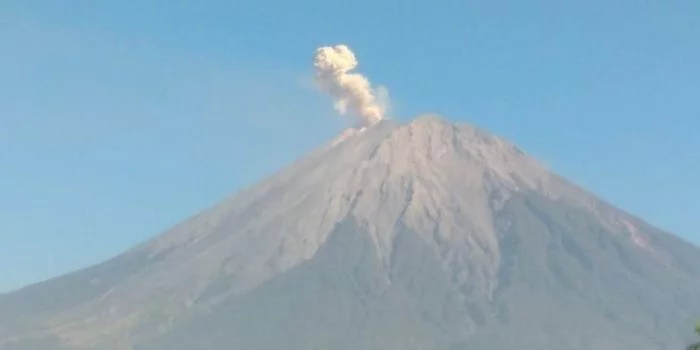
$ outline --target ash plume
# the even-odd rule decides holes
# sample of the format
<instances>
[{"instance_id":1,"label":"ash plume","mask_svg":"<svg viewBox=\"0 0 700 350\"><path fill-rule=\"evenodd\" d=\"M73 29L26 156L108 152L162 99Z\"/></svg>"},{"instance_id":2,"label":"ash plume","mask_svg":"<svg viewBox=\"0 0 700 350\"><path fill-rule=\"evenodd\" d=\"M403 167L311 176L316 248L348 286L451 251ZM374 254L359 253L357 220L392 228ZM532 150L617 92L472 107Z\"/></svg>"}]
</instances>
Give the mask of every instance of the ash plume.
<instances>
[{"instance_id":1,"label":"ash plume","mask_svg":"<svg viewBox=\"0 0 700 350\"><path fill-rule=\"evenodd\" d=\"M350 113L356 117L360 127L367 127L375 124L384 118L389 105L387 88L380 87L380 98L378 98L368 79L361 74L352 72L357 67L358 62L352 51L345 45L337 45L317 48L313 62L316 73L316 79L322 91L329 94L334 100L336 109L342 114Z\"/></svg>"}]
</instances>

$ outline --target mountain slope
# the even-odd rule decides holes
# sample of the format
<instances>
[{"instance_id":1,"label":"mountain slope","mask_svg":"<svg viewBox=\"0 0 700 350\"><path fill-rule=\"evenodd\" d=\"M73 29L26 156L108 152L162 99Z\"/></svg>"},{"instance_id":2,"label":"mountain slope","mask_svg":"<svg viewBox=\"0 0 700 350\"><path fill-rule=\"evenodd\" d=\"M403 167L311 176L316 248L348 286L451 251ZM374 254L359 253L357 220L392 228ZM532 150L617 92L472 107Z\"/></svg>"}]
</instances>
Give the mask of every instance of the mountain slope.
<instances>
[{"instance_id":1,"label":"mountain slope","mask_svg":"<svg viewBox=\"0 0 700 350\"><path fill-rule=\"evenodd\" d=\"M455 125L432 115L402 125L389 121L329 143L279 173L157 237L105 263L0 297L0 349L280 349L472 349L550 348L569 349L609 348L664 349L680 348L689 335L683 332L693 317L700 316L700 250L600 200L549 171L508 142L466 124Z\"/></svg>"}]
</instances>

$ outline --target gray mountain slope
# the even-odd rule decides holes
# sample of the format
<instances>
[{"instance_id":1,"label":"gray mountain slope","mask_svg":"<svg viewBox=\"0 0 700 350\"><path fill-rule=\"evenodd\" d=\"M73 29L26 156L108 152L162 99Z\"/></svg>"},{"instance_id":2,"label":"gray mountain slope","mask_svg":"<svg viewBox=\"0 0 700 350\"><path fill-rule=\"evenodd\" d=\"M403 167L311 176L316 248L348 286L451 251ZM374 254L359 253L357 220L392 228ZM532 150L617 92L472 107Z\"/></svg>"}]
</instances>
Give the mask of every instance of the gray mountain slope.
<instances>
[{"instance_id":1,"label":"gray mountain slope","mask_svg":"<svg viewBox=\"0 0 700 350\"><path fill-rule=\"evenodd\" d=\"M466 124L454 124L432 115L403 125L389 121L331 142L266 180L117 257L95 266L0 297L0 349L278 349L543 349L678 349L693 338L688 329L700 312L700 249L600 200L549 171L508 142Z\"/></svg>"},{"instance_id":2,"label":"gray mountain slope","mask_svg":"<svg viewBox=\"0 0 700 350\"><path fill-rule=\"evenodd\" d=\"M142 347L144 349L244 348L249 349L273 349L282 348L305 349L345 349L364 348L371 349L404 348L413 349L436 348L440 343L440 333L458 334L462 328L459 320L467 311L458 300L458 295L440 271L439 261L425 244L408 232L397 235L396 244L401 247L395 258L396 264L385 274L382 270L369 235L350 218L339 224L315 258L300 265L281 277L264 284L252 294L224 302L212 313L203 313L172 331L173 336ZM445 319L445 312L454 319Z\"/></svg>"}]
</instances>

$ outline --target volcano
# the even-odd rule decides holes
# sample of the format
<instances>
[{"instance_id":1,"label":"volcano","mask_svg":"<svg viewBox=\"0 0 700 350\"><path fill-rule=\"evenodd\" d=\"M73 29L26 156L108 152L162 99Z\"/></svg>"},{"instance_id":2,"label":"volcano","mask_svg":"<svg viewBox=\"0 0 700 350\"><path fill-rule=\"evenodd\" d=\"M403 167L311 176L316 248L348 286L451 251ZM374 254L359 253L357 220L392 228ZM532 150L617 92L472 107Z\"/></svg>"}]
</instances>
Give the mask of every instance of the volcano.
<instances>
[{"instance_id":1,"label":"volcano","mask_svg":"<svg viewBox=\"0 0 700 350\"><path fill-rule=\"evenodd\" d=\"M700 249L608 203L554 173L509 142L469 124L456 124L431 114L403 123L387 120L366 129L347 132L270 177L110 260L0 297L0 350L73 350L86 349L193 350L244 349L248 350L381 349L497 350L516 349L681 349L692 340L692 326L700 314Z\"/></svg>"}]
</instances>

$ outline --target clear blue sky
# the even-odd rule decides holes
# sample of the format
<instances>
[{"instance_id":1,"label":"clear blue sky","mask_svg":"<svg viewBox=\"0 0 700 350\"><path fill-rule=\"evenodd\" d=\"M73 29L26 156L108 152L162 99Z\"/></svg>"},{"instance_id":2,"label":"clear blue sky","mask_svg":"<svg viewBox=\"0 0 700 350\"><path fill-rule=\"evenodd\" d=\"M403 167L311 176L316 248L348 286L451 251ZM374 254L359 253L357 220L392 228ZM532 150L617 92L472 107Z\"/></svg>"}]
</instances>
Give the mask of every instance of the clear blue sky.
<instances>
[{"instance_id":1,"label":"clear blue sky","mask_svg":"<svg viewBox=\"0 0 700 350\"><path fill-rule=\"evenodd\" d=\"M486 1L444 0L268 1L264 0L194 1L4 1L0 2L0 290L9 290L105 259L163 230L285 165L339 132L345 125L326 99L307 87L312 52L319 45L346 43L357 53L362 71L374 82L389 87L399 120L424 112L438 112L454 120L466 120L508 138L561 173L613 203L693 242L699 242L700 146L700 2L696 0Z\"/></svg>"}]
</instances>

